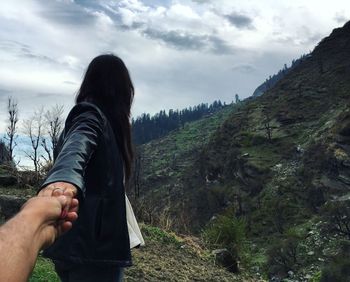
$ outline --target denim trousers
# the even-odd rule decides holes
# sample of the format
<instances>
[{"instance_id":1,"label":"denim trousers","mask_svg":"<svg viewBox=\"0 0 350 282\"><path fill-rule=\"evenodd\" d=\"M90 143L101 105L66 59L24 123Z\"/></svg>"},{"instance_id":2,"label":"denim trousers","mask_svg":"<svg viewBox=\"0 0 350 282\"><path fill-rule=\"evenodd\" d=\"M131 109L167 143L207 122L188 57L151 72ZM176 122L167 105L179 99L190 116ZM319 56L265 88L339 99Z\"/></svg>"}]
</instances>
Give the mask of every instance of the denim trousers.
<instances>
[{"instance_id":1,"label":"denim trousers","mask_svg":"<svg viewBox=\"0 0 350 282\"><path fill-rule=\"evenodd\" d=\"M58 265L55 266L56 271L62 282L123 282L123 267L111 267L85 266L81 266L75 267L68 269L63 268Z\"/></svg>"}]
</instances>

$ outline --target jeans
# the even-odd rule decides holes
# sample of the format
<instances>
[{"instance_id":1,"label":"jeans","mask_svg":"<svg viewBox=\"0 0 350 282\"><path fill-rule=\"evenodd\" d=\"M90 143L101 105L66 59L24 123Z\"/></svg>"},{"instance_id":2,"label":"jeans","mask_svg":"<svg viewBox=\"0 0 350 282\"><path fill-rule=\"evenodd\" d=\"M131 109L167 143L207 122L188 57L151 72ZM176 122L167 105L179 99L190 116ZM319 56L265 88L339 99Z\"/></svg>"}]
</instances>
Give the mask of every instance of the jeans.
<instances>
[{"instance_id":1,"label":"jeans","mask_svg":"<svg viewBox=\"0 0 350 282\"><path fill-rule=\"evenodd\" d=\"M62 268L58 265L55 266L56 271L62 282L123 282L123 267L108 267L86 266L82 266L74 267L70 269L66 269Z\"/></svg>"}]
</instances>

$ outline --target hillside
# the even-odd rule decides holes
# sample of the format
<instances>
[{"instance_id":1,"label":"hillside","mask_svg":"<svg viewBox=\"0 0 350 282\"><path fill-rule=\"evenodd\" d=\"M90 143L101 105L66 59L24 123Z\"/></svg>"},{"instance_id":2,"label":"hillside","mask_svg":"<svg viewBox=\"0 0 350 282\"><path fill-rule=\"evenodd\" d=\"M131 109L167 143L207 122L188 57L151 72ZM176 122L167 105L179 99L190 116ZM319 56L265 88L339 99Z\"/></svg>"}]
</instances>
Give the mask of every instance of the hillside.
<instances>
[{"instance_id":1,"label":"hillside","mask_svg":"<svg viewBox=\"0 0 350 282\"><path fill-rule=\"evenodd\" d=\"M146 242L146 246L132 251L134 266L130 267L125 270L125 281L179 281L183 282L188 281L244 281L248 282L259 281L263 281L258 277L242 275L235 275L216 265L212 255L198 244L196 239L192 237L179 237L172 233L166 232L158 228L142 225L142 231L145 237ZM52 264L49 260L39 257L31 277L30 282L48 281L53 282L59 281Z\"/></svg>"},{"instance_id":2,"label":"hillside","mask_svg":"<svg viewBox=\"0 0 350 282\"><path fill-rule=\"evenodd\" d=\"M140 176L135 178L130 188L130 194L137 195L137 189L147 204L145 205L139 203L135 205L138 214L144 219L150 221L150 223L158 223L160 219L158 215L164 212L163 216L168 217L167 210L169 202L177 203L181 206L176 207L180 209L182 204L177 201L172 201L173 197L177 198L183 194L184 186L181 181L182 177L191 169L196 157L199 153L209 141L211 135L223 122L228 117L230 113L237 110L240 106L233 104L214 114L209 115L197 121L187 123L181 128L173 131L163 138L157 139L139 147L136 158L138 165L137 173L135 174Z\"/></svg>"},{"instance_id":3,"label":"hillside","mask_svg":"<svg viewBox=\"0 0 350 282\"><path fill-rule=\"evenodd\" d=\"M177 147L177 139L185 133L182 129L162 139L142 147L142 191L140 201L153 208L148 219L156 221L153 214L157 211L159 223L166 223L181 230L199 232L213 216L233 209L236 218L244 218L247 224L247 235L252 245L251 256L263 256L265 270L269 276L278 279L288 276L289 270L306 280L322 268L325 262L332 262L331 257L338 253L340 239L349 240L341 232L324 234L321 227L327 224L325 208L332 202L345 203L350 199L350 108L350 22L342 28L335 29L330 36L322 40L312 53L261 97L248 100L237 109L229 113L225 121L217 123L214 131L208 131L204 137L193 132L186 141ZM283 252L271 255L273 251L284 249L285 244L294 245L295 255L286 262L278 261L275 257L283 257ZM208 123L203 120L197 123L199 133ZM192 147L192 142L202 145ZM347 203L343 218L347 218L346 211Z\"/></svg>"}]
</instances>

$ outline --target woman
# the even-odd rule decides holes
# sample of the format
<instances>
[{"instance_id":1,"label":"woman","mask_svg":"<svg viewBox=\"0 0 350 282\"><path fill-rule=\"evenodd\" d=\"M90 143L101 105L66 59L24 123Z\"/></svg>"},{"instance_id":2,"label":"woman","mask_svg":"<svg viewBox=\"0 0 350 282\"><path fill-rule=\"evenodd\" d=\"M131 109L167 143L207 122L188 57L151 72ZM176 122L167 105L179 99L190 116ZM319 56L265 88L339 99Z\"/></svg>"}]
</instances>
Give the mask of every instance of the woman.
<instances>
[{"instance_id":1,"label":"woman","mask_svg":"<svg viewBox=\"0 0 350 282\"><path fill-rule=\"evenodd\" d=\"M68 116L55 153L55 162L46 179L39 194L43 196L55 195L57 189L63 190L65 195L77 196L80 202L78 219L75 223L71 231L64 235L51 247L44 252L45 256L50 258L54 261L56 270L62 281L121 281L123 268L131 265L130 245L126 218L125 203L124 179L129 179L133 154L131 142L130 117L130 110L134 94L134 88L128 70L121 59L113 55L101 55L92 60L89 65L77 96L75 105Z\"/></svg>"}]
</instances>

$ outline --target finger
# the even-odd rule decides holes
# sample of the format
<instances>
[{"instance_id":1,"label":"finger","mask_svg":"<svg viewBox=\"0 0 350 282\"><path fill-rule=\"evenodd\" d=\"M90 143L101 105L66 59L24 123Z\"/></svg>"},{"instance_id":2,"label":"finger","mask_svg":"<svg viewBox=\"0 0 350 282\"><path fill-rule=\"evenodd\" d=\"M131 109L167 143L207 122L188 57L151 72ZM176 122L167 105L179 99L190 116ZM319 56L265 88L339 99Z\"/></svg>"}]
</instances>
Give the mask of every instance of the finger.
<instances>
[{"instance_id":1,"label":"finger","mask_svg":"<svg viewBox=\"0 0 350 282\"><path fill-rule=\"evenodd\" d=\"M67 215L70 209L70 205L72 201L72 198L68 197L64 195L60 196L57 198L61 201L60 202L62 205L61 213L59 218L62 219L64 219Z\"/></svg>"},{"instance_id":2,"label":"finger","mask_svg":"<svg viewBox=\"0 0 350 282\"><path fill-rule=\"evenodd\" d=\"M60 223L57 228L58 232L58 236L59 236L68 231L72 228L72 223L69 221L64 221Z\"/></svg>"},{"instance_id":3,"label":"finger","mask_svg":"<svg viewBox=\"0 0 350 282\"><path fill-rule=\"evenodd\" d=\"M66 221L74 222L78 217L77 213L75 212L69 212L65 218L65 222Z\"/></svg>"},{"instance_id":4,"label":"finger","mask_svg":"<svg viewBox=\"0 0 350 282\"><path fill-rule=\"evenodd\" d=\"M62 209L63 209L68 205L70 205L71 201L71 199L70 198L65 196L66 195L61 195L57 197L57 199L61 205Z\"/></svg>"},{"instance_id":5,"label":"finger","mask_svg":"<svg viewBox=\"0 0 350 282\"><path fill-rule=\"evenodd\" d=\"M77 199L73 198L71 202L69 212L78 212L79 206L79 201Z\"/></svg>"},{"instance_id":6,"label":"finger","mask_svg":"<svg viewBox=\"0 0 350 282\"><path fill-rule=\"evenodd\" d=\"M77 195L76 189L70 187L66 187L64 190L64 195L72 197L72 198L76 196L76 193Z\"/></svg>"},{"instance_id":7,"label":"finger","mask_svg":"<svg viewBox=\"0 0 350 282\"><path fill-rule=\"evenodd\" d=\"M56 197L60 196L64 194L64 191L60 188L54 188L52 192L52 196L56 196Z\"/></svg>"},{"instance_id":8,"label":"finger","mask_svg":"<svg viewBox=\"0 0 350 282\"><path fill-rule=\"evenodd\" d=\"M39 192L38 196L51 196L53 191L53 188L49 187L43 189Z\"/></svg>"}]
</instances>

